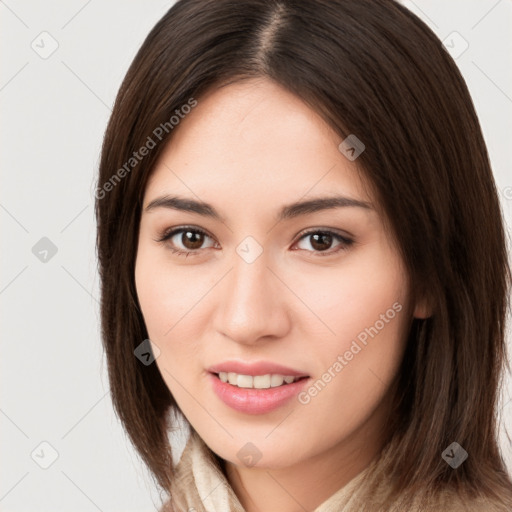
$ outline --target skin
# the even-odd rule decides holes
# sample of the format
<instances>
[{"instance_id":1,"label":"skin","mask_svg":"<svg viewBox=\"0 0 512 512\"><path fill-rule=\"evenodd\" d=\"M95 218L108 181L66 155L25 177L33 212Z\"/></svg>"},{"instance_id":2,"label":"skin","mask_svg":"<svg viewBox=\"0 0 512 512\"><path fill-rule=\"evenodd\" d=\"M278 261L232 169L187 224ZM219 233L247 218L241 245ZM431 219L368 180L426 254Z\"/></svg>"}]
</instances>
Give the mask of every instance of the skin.
<instances>
[{"instance_id":1,"label":"skin","mask_svg":"<svg viewBox=\"0 0 512 512\"><path fill-rule=\"evenodd\" d=\"M410 304L408 279L397 249L374 200L356 168L337 148L343 140L303 101L267 79L253 80L209 91L173 132L173 137L157 163L145 191L135 272L137 292L150 339L161 351L155 362L184 415L210 448L224 460L227 477L247 512L313 510L364 469L383 447L383 435L392 393L412 316L425 317L427 313L423 303ZM226 360L270 361L303 371L315 382L348 350L358 334L376 323L397 302L402 308L310 401L304 405L294 398L276 411L252 416L229 408L213 393L206 368ZM277 222L277 211L287 203L335 194L370 203L372 208L346 207L324 210ZM150 201L167 193L210 203L222 215L223 221L188 212L161 207L145 211ZM194 226L208 233L193 246L180 233L165 242L156 241L163 231L180 226ZM328 229L354 240L349 246L334 238L317 247L311 235L302 237L301 232L309 228ZM264 252L250 264L240 257L235 248L249 235L255 239ZM249 441L260 450L262 457L253 467L246 467L236 454ZM196 251L187 257L172 253L172 247Z\"/></svg>"}]
</instances>

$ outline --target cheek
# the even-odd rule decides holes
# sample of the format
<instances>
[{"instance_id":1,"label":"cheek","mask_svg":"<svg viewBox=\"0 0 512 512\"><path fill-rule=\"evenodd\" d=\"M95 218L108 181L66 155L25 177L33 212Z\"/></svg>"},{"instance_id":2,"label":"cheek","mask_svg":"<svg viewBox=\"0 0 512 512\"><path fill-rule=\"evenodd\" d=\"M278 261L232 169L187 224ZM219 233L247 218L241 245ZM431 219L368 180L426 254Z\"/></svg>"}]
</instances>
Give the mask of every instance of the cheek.
<instances>
[{"instance_id":1,"label":"cheek","mask_svg":"<svg viewBox=\"0 0 512 512\"><path fill-rule=\"evenodd\" d=\"M377 245L373 250L361 251L349 256L343 263L336 267L325 268L310 275L294 276L295 290L314 315L308 323L312 326L319 326L318 333L323 332L322 336L318 335L315 344L318 353L348 350L352 341L360 335L360 339L364 344L365 336L370 337L369 331L374 334L376 327L380 339L398 339L406 318L407 282L405 273L394 253ZM300 325L302 320L298 317L295 321Z\"/></svg>"},{"instance_id":2,"label":"cheek","mask_svg":"<svg viewBox=\"0 0 512 512\"><path fill-rule=\"evenodd\" d=\"M151 253L139 245L135 269L135 281L138 299L144 319L150 338L155 341L162 339L166 331L170 327L168 315L169 306L173 306L175 300L175 295L169 287L168 276L162 270L162 266L151 257Z\"/></svg>"},{"instance_id":3,"label":"cheek","mask_svg":"<svg viewBox=\"0 0 512 512\"><path fill-rule=\"evenodd\" d=\"M178 266L170 261L166 251L156 250L141 243L139 247L135 269L135 281L139 302L149 338L161 350L157 363L166 381L166 371L173 375L181 374L198 358L193 356L199 352L201 335L207 320L200 305L214 284L207 278L198 276L198 272L193 265Z\"/></svg>"},{"instance_id":4,"label":"cheek","mask_svg":"<svg viewBox=\"0 0 512 512\"><path fill-rule=\"evenodd\" d=\"M306 389L301 402L334 425L344 425L347 431L361 423L377 407L396 375L402 358L409 324L408 314L406 274L394 254L386 250L368 251L339 269L331 272L327 278L315 281L316 287L309 294L308 298L314 306L315 313L328 328L322 328L323 336L316 335L314 351L309 353L311 360L315 360L315 378L310 388ZM337 427L333 427L333 437ZM312 349L304 347L305 351Z\"/></svg>"},{"instance_id":5,"label":"cheek","mask_svg":"<svg viewBox=\"0 0 512 512\"><path fill-rule=\"evenodd\" d=\"M184 317L201 295L201 284L195 281L191 270L184 266L173 269L173 265L166 257L165 251L156 250L141 242L138 249L135 271L135 281L137 294L148 332L154 336L155 340L163 341L167 336L171 336L173 327L180 319Z\"/></svg>"}]
</instances>

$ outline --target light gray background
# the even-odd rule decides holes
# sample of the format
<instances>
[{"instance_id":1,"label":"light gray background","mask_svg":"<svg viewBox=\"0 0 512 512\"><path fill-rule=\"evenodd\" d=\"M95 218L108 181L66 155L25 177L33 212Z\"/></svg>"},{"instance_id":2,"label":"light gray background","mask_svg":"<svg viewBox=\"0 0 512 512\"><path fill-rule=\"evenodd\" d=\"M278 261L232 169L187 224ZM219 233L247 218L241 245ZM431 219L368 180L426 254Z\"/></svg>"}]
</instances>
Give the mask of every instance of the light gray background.
<instances>
[{"instance_id":1,"label":"light gray background","mask_svg":"<svg viewBox=\"0 0 512 512\"><path fill-rule=\"evenodd\" d=\"M8 0L0 2L2 71L0 81L0 102L2 129L0 216L3 239L1 257L0 297L2 312L2 336L0 426L2 434L0 474L0 511L151 511L159 504L159 496L113 413L99 335L99 296L95 254L94 186L102 137L118 87L130 63L148 32L174 2L160 0L123 2L119 0L54 0L45 2ZM511 40L512 4L511 0L417 0L403 2L429 25L443 41L446 37L457 54L461 52L467 40L468 49L455 59L468 84L481 121L509 227L512 213L511 139L512 127L512 93ZM508 464L512 469L512 449L504 430L512 431L511 381L508 377L502 404L501 445ZM42 237L50 238L58 251L44 263L31 250ZM51 50L52 38L59 44L55 52L44 60L39 54ZM50 464L53 448L59 456L47 470L37 464Z\"/></svg>"}]
</instances>

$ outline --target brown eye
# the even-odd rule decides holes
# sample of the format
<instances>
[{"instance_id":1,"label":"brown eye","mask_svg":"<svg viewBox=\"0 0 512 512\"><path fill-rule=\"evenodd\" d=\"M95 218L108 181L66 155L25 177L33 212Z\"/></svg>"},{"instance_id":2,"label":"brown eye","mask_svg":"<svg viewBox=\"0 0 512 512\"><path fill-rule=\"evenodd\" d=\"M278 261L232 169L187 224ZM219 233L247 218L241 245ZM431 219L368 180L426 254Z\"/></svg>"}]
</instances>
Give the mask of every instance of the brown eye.
<instances>
[{"instance_id":1,"label":"brown eye","mask_svg":"<svg viewBox=\"0 0 512 512\"><path fill-rule=\"evenodd\" d=\"M201 247L204 242L205 235L201 232L190 230L182 231L181 239L180 240L184 247L189 250L193 250L201 248Z\"/></svg>"},{"instance_id":2,"label":"brown eye","mask_svg":"<svg viewBox=\"0 0 512 512\"><path fill-rule=\"evenodd\" d=\"M209 235L200 229L189 227L183 227L165 231L156 241L167 244L172 252L182 255L191 255L200 254L200 249L213 247L213 244L203 247L203 245L207 239L213 240Z\"/></svg>"},{"instance_id":3,"label":"brown eye","mask_svg":"<svg viewBox=\"0 0 512 512\"><path fill-rule=\"evenodd\" d=\"M333 238L330 234L324 233L316 234L311 235L311 245L314 249L319 251L323 251L330 248L330 247L333 242Z\"/></svg>"},{"instance_id":4,"label":"brown eye","mask_svg":"<svg viewBox=\"0 0 512 512\"><path fill-rule=\"evenodd\" d=\"M298 243L299 244L305 240L309 240L309 245L311 249L307 247L298 247L307 251L315 253L316 256L324 256L331 255L340 251L348 249L352 245L354 241L335 232L327 230L318 230L305 232L301 237ZM333 247L334 243L334 250L329 250Z\"/></svg>"}]
</instances>

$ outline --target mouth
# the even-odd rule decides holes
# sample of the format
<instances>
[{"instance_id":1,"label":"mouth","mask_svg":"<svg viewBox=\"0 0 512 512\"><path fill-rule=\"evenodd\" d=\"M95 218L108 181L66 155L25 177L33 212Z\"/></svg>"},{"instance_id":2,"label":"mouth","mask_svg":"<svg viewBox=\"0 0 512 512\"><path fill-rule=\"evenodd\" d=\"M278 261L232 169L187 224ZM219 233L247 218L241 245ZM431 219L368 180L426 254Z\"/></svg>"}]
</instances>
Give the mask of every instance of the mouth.
<instances>
[{"instance_id":1,"label":"mouth","mask_svg":"<svg viewBox=\"0 0 512 512\"><path fill-rule=\"evenodd\" d=\"M260 389L262 390L286 386L307 378L307 376L299 376L276 374L252 375L241 374L234 372L220 372L216 373L213 373L221 382L226 383L234 387L246 389Z\"/></svg>"},{"instance_id":2,"label":"mouth","mask_svg":"<svg viewBox=\"0 0 512 512\"><path fill-rule=\"evenodd\" d=\"M291 402L304 388L311 379L310 375L287 367L270 362L247 363L239 361L228 361L207 369L212 391L225 405L238 412L255 415L269 413Z\"/></svg>"}]
</instances>

